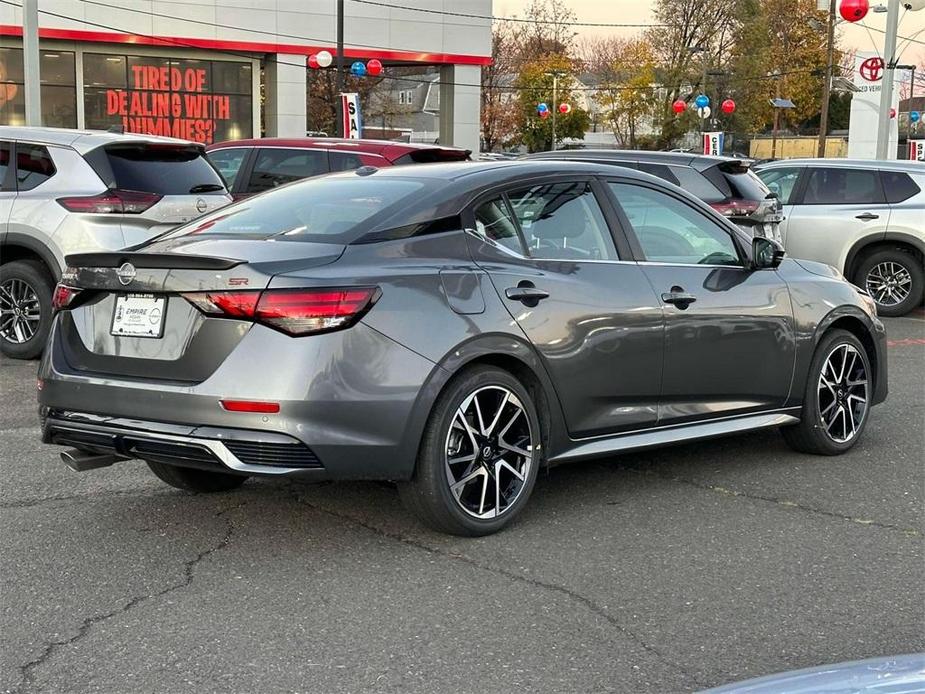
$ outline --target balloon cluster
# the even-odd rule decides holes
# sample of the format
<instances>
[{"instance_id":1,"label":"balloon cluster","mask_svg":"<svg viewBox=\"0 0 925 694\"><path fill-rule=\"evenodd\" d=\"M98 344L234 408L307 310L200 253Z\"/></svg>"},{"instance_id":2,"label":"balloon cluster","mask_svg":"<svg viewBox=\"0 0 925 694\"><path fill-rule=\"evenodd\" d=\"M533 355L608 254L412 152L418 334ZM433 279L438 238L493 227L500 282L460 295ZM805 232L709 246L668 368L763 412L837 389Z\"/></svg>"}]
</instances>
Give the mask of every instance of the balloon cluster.
<instances>
[{"instance_id":1,"label":"balloon cluster","mask_svg":"<svg viewBox=\"0 0 925 694\"><path fill-rule=\"evenodd\" d=\"M381 74L383 67L382 63L377 59L372 59L365 63L361 61L356 61L351 64L350 70L353 75L358 77L362 77L367 75L374 76ZM323 50L308 57L308 64L310 68L314 69L330 67L333 62L333 56L328 50Z\"/></svg>"},{"instance_id":2,"label":"balloon cluster","mask_svg":"<svg viewBox=\"0 0 925 694\"><path fill-rule=\"evenodd\" d=\"M703 94L699 94L694 101L694 106L699 109L703 109L708 107L710 103L709 97ZM734 100L730 99L725 99L721 105L721 110L726 114L732 114L736 109L736 104ZM672 103L672 109L677 114L683 114L687 109L687 104L683 99L678 99Z\"/></svg>"},{"instance_id":3,"label":"balloon cluster","mask_svg":"<svg viewBox=\"0 0 925 694\"><path fill-rule=\"evenodd\" d=\"M540 102L536 108L539 117L543 119L548 118L551 112L549 106L544 102ZM572 106L568 103L564 102L558 105L558 111L563 115L571 112Z\"/></svg>"}]
</instances>

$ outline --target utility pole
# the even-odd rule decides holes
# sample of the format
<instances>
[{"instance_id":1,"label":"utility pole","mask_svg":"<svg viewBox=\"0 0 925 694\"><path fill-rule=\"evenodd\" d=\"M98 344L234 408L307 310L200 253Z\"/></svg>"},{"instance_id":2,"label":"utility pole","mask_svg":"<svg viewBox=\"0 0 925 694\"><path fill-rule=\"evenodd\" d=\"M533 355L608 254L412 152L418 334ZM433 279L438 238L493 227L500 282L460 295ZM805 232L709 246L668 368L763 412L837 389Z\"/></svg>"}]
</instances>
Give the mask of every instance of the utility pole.
<instances>
[{"instance_id":1,"label":"utility pole","mask_svg":"<svg viewBox=\"0 0 925 694\"><path fill-rule=\"evenodd\" d=\"M337 123L336 130L341 137L345 138L349 135L344 127L343 100L341 95L344 90L345 69L344 52L344 0L337 0L336 34L337 38L336 59L336 111Z\"/></svg>"},{"instance_id":2,"label":"utility pole","mask_svg":"<svg viewBox=\"0 0 925 694\"><path fill-rule=\"evenodd\" d=\"M777 142L780 120L780 108L775 105L774 112L771 159L776 159ZM780 84L781 74L775 71L772 75L775 81L775 102L779 101L781 97Z\"/></svg>"},{"instance_id":3,"label":"utility pole","mask_svg":"<svg viewBox=\"0 0 925 694\"><path fill-rule=\"evenodd\" d=\"M707 95L707 76L708 56L708 52L705 47L703 50L703 57L701 91L702 94ZM701 133L706 132L707 118L701 118ZM712 102L705 108L711 108L712 113Z\"/></svg>"},{"instance_id":4,"label":"utility pole","mask_svg":"<svg viewBox=\"0 0 925 694\"><path fill-rule=\"evenodd\" d=\"M41 126L41 92L38 9L38 0L23 0L22 4L23 12L23 52L25 116L27 126Z\"/></svg>"},{"instance_id":5,"label":"utility pole","mask_svg":"<svg viewBox=\"0 0 925 694\"><path fill-rule=\"evenodd\" d=\"M823 91L821 104L820 125L817 153L817 158L824 158L826 151L830 97L832 86L832 77L834 57L834 33L836 6L836 0L830 0L827 28L827 48L826 71L824 77Z\"/></svg>"},{"instance_id":6,"label":"utility pole","mask_svg":"<svg viewBox=\"0 0 925 694\"><path fill-rule=\"evenodd\" d=\"M555 151L557 149L556 144L556 120L558 108L558 78L567 74L563 71L555 70L544 74L547 76L552 76L553 80L553 93L552 116L552 150Z\"/></svg>"},{"instance_id":7,"label":"utility pole","mask_svg":"<svg viewBox=\"0 0 925 694\"><path fill-rule=\"evenodd\" d=\"M889 152L890 134L890 112L892 101L894 75L896 60L896 52L899 11L899 0L888 0L888 11L883 58L884 62L884 68L879 106L876 157L880 160L895 158L897 152L893 152L891 157Z\"/></svg>"}]
</instances>

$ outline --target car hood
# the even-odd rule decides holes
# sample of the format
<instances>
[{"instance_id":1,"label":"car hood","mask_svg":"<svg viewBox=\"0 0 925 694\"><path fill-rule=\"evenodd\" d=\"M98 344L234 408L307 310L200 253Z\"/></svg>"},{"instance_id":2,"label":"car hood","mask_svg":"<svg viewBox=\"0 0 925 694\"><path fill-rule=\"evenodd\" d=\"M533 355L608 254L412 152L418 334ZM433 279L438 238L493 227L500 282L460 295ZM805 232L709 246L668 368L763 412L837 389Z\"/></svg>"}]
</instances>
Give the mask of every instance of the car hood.
<instances>
[{"instance_id":1,"label":"car hood","mask_svg":"<svg viewBox=\"0 0 925 694\"><path fill-rule=\"evenodd\" d=\"M793 671L745 681L707 690L701 694L779 694L783 692L790 694L907 694L925 690L925 654L912 654L857 661Z\"/></svg>"}]
</instances>

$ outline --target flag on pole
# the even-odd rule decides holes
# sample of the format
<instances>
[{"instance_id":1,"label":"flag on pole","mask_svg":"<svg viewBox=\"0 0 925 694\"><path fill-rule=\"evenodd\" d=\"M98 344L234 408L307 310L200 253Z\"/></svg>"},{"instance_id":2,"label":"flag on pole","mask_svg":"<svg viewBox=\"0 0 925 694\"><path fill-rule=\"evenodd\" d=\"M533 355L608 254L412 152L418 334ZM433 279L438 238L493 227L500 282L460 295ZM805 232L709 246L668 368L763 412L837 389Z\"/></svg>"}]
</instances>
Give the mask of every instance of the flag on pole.
<instances>
[{"instance_id":1,"label":"flag on pole","mask_svg":"<svg viewBox=\"0 0 925 694\"><path fill-rule=\"evenodd\" d=\"M360 139L362 136L362 122L359 98L358 93L341 93L342 102L343 126L342 130L347 138L352 139Z\"/></svg>"},{"instance_id":2,"label":"flag on pole","mask_svg":"<svg viewBox=\"0 0 925 694\"><path fill-rule=\"evenodd\" d=\"M724 132L705 132L703 135L703 153L706 155L721 156L724 148Z\"/></svg>"}]
</instances>

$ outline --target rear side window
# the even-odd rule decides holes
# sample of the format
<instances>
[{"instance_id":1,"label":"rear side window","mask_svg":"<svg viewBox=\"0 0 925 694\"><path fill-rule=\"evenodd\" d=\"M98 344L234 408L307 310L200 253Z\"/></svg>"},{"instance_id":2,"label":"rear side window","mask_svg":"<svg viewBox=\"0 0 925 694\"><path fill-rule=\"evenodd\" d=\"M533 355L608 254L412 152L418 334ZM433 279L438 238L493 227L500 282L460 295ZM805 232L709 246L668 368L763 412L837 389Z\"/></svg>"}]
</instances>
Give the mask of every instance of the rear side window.
<instances>
[{"instance_id":1,"label":"rear side window","mask_svg":"<svg viewBox=\"0 0 925 694\"><path fill-rule=\"evenodd\" d=\"M721 202L727 199L728 194L722 191L703 174L690 167L673 165L669 167L678 180L678 185L702 201L709 203ZM721 174L715 172L722 178ZM725 183L723 178L724 188Z\"/></svg>"},{"instance_id":2,"label":"rear side window","mask_svg":"<svg viewBox=\"0 0 925 694\"><path fill-rule=\"evenodd\" d=\"M16 155L17 165L16 172L17 188L20 192L34 189L57 173L47 148L39 145L20 143L16 147Z\"/></svg>"},{"instance_id":3,"label":"rear side window","mask_svg":"<svg viewBox=\"0 0 925 694\"><path fill-rule=\"evenodd\" d=\"M0 141L0 191L14 190L16 188L12 185L12 181L7 182L7 175L11 172L9 164L10 164L11 143L7 141Z\"/></svg>"},{"instance_id":4,"label":"rear side window","mask_svg":"<svg viewBox=\"0 0 925 694\"><path fill-rule=\"evenodd\" d=\"M505 201L501 196L483 203L476 208L474 212L476 231L482 236L518 255L524 255L525 251L518 230L517 222L513 218Z\"/></svg>"},{"instance_id":5,"label":"rear side window","mask_svg":"<svg viewBox=\"0 0 925 694\"><path fill-rule=\"evenodd\" d=\"M675 185L679 185L679 180L667 165L646 163L647 162L639 162L638 165L639 170L656 176Z\"/></svg>"},{"instance_id":6,"label":"rear side window","mask_svg":"<svg viewBox=\"0 0 925 694\"><path fill-rule=\"evenodd\" d=\"M271 238L275 241L306 241L324 243L350 243L372 229L374 225L408 204L425 185L415 180L378 179L356 176L347 177L310 179L289 187L270 191L218 210L180 228L170 236L201 235L228 235L260 240Z\"/></svg>"},{"instance_id":7,"label":"rear side window","mask_svg":"<svg viewBox=\"0 0 925 694\"><path fill-rule=\"evenodd\" d=\"M884 202L878 171L842 168L819 168L811 170L802 204L875 204Z\"/></svg>"},{"instance_id":8,"label":"rear side window","mask_svg":"<svg viewBox=\"0 0 925 694\"><path fill-rule=\"evenodd\" d=\"M434 148L435 149L416 149L401 156L394 160L394 165L447 162L469 160L469 154L464 150L458 150Z\"/></svg>"},{"instance_id":9,"label":"rear side window","mask_svg":"<svg viewBox=\"0 0 925 694\"><path fill-rule=\"evenodd\" d=\"M351 152L347 152L329 151L329 158L331 172L332 171L354 170L363 166L363 162L359 154Z\"/></svg>"},{"instance_id":10,"label":"rear side window","mask_svg":"<svg viewBox=\"0 0 925 694\"><path fill-rule=\"evenodd\" d=\"M208 158L217 169L225 181L228 188L232 188L242 164L250 150L249 148L239 147L234 147L211 151L207 155Z\"/></svg>"},{"instance_id":11,"label":"rear side window","mask_svg":"<svg viewBox=\"0 0 925 694\"><path fill-rule=\"evenodd\" d=\"M91 151L85 158L108 187L124 190L147 192L162 195L175 195L225 193L226 189L222 178L205 157L203 148L193 146L138 143L123 145L111 145Z\"/></svg>"},{"instance_id":12,"label":"rear side window","mask_svg":"<svg viewBox=\"0 0 925 694\"><path fill-rule=\"evenodd\" d=\"M247 188L248 193L259 193L289 183L328 172L328 151L304 149L286 149L264 148L258 151Z\"/></svg>"},{"instance_id":13,"label":"rear side window","mask_svg":"<svg viewBox=\"0 0 925 694\"><path fill-rule=\"evenodd\" d=\"M897 203L902 202L921 192L920 188L911 178L908 174L902 172L886 171L881 171L880 175L887 203Z\"/></svg>"},{"instance_id":14,"label":"rear side window","mask_svg":"<svg viewBox=\"0 0 925 694\"><path fill-rule=\"evenodd\" d=\"M801 168L774 168L761 171L757 174L772 193L776 194L783 204L788 204L799 176L801 172Z\"/></svg>"}]
</instances>

